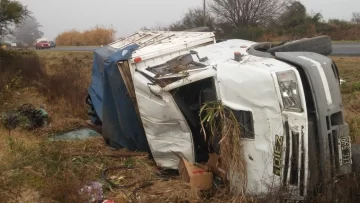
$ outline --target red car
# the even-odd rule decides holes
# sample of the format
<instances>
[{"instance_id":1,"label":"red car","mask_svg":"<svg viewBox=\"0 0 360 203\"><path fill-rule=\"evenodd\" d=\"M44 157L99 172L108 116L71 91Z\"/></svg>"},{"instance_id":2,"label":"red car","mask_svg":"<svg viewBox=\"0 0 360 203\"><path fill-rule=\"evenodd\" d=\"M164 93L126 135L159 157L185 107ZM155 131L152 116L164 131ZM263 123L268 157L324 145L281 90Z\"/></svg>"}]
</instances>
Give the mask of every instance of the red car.
<instances>
[{"instance_id":1,"label":"red car","mask_svg":"<svg viewBox=\"0 0 360 203\"><path fill-rule=\"evenodd\" d=\"M45 41L41 41L35 44L37 50L38 49L50 49L51 47L49 42Z\"/></svg>"}]
</instances>

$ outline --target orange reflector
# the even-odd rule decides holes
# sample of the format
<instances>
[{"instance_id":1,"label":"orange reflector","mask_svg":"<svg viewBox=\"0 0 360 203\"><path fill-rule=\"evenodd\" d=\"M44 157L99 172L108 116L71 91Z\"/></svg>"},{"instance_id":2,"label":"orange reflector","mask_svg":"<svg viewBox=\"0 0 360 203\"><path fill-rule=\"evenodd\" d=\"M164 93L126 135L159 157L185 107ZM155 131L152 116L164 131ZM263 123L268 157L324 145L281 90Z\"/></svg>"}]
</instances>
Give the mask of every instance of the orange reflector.
<instances>
[{"instance_id":1,"label":"orange reflector","mask_svg":"<svg viewBox=\"0 0 360 203\"><path fill-rule=\"evenodd\" d=\"M234 52L234 60L238 62L242 61L241 60L242 55L241 54L240 52Z\"/></svg>"},{"instance_id":2,"label":"orange reflector","mask_svg":"<svg viewBox=\"0 0 360 203\"><path fill-rule=\"evenodd\" d=\"M135 63L138 63L142 61L142 58L140 57L136 57L134 60Z\"/></svg>"}]
</instances>

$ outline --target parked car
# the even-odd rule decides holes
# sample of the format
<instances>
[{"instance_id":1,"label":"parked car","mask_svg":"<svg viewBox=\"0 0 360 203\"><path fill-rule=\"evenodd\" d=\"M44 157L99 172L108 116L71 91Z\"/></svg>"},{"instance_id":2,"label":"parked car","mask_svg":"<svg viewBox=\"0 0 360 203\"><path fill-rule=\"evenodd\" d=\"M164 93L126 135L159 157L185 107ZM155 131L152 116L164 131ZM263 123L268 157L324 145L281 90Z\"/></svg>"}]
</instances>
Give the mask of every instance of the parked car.
<instances>
[{"instance_id":1,"label":"parked car","mask_svg":"<svg viewBox=\"0 0 360 203\"><path fill-rule=\"evenodd\" d=\"M0 48L5 49L6 49L11 46L9 44L4 42L0 42Z\"/></svg>"},{"instance_id":2,"label":"parked car","mask_svg":"<svg viewBox=\"0 0 360 203\"><path fill-rule=\"evenodd\" d=\"M50 45L50 48L55 48L56 47L56 43L53 41L49 41Z\"/></svg>"},{"instance_id":3,"label":"parked car","mask_svg":"<svg viewBox=\"0 0 360 203\"><path fill-rule=\"evenodd\" d=\"M50 48L50 43L47 41L41 41L35 44L37 50L38 49L50 49L51 47Z\"/></svg>"}]
</instances>

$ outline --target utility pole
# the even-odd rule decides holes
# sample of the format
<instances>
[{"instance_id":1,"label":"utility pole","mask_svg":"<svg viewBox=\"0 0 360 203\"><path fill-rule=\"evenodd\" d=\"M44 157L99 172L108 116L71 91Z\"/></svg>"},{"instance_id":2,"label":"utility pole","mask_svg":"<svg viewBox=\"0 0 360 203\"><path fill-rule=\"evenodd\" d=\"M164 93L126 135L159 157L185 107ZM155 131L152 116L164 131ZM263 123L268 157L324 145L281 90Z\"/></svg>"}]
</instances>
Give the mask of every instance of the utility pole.
<instances>
[{"instance_id":1,"label":"utility pole","mask_svg":"<svg viewBox=\"0 0 360 203\"><path fill-rule=\"evenodd\" d=\"M204 26L206 26L206 0L203 0L203 4L204 12L203 10L204 14L203 12L204 18Z\"/></svg>"}]
</instances>

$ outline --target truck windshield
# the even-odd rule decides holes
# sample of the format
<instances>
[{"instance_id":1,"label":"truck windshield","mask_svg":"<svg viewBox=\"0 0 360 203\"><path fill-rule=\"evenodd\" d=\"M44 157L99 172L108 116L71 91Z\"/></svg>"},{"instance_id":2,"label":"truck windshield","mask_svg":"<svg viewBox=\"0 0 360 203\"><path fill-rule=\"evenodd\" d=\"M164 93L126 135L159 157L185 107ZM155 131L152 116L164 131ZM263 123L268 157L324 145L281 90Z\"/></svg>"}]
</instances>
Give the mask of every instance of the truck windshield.
<instances>
[{"instance_id":1,"label":"truck windshield","mask_svg":"<svg viewBox=\"0 0 360 203\"><path fill-rule=\"evenodd\" d=\"M147 67L149 68L145 69L155 74L157 77L174 74L186 71L204 68L207 67L207 66L199 62L194 61L192 54L187 54L180 56L170 60L162 64L151 67Z\"/></svg>"}]
</instances>

